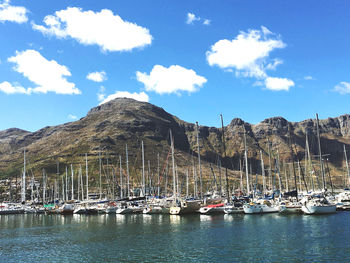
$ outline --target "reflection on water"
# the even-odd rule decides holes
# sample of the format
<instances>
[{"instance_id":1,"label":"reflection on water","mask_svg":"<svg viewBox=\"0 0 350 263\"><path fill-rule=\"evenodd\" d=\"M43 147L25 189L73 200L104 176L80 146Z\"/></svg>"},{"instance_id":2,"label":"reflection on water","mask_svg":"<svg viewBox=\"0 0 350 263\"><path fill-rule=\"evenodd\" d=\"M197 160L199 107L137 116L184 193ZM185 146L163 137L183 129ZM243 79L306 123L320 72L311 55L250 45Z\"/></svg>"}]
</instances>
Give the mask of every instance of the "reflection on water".
<instances>
[{"instance_id":1,"label":"reflection on water","mask_svg":"<svg viewBox=\"0 0 350 263\"><path fill-rule=\"evenodd\" d=\"M32 262L36 261L79 262L227 262L235 261L250 262L341 262L350 262L350 245L347 241L350 234L350 213L344 212L333 215L323 216L311 216L297 215L283 216L278 214L258 215L246 215L242 214L209 216L201 215L188 215L184 216L170 215L73 215L69 216L51 215L6 215L0 216L0 250L1 260L6 258L6 262Z\"/></svg>"}]
</instances>

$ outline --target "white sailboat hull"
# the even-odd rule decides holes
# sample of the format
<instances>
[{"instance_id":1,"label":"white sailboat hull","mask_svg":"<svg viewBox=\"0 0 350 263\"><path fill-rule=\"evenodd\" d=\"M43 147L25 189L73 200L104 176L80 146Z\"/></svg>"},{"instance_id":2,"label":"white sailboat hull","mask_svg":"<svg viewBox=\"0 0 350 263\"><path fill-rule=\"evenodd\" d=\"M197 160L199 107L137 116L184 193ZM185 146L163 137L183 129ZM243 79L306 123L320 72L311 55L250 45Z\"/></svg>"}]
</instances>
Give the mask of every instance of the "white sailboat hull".
<instances>
[{"instance_id":1,"label":"white sailboat hull","mask_svg":"<svg viewBox=\"0 0 350 263\"><path fill-rule=\"evenodd\" d=\"M227 214L240 214L244 213L243 207L225 207L224 209L224 213Z\"/></svg>"},{"instance_id":2,"label":"white sailboat hull","mask_svg":"<svg viewBox=\"0 0 350 263\"><path fill-rule=\"evenodd\" d=\"M271 213L276 213L280 212L279 206L269 206L265 204L255 204L253 205L247 204L243 206L244 213L247 214L254 214Z\"/></svg>"},{"instance_id":3,"label":"white sailboat hull","mask_svg":"<svg viewBox=\"0 0 350 263\"><path fill-rule=\"evenodd\" d=\"M143 213L144 214L161 214L162 212L162 207L158 206L159 207L155 206L153 207L148 207L144 208Z\"/></svg>"},{"instance_id":4,"label":"white sailboat hull","mask_svg":"<svg viewBox=\"0 0 350 263\"><path fill-rule=\"evenodd\" d=\"M116 210L116 214L133 214L134 212L135 211L131 208L127 207L128 208L119 208Z\"/></svg>"},{"instance_id":5,"label":"white sailboat hull","mask_svg":"<svg viewBox=\"0 0 350 263\"><path fill-rule=\"evenodd\" d=\"M328 214L335 213L336 211L336 205L309 205L307 204L302 206L302 211L306 214Z\"/></svg>"},{"instance_id":6,"label":"white sailboat hull","mask_svg":"<svg viewBox=\"0 0 350 263\"><path fill-rule=\"evenodd\" d=\"M224 212L224 207L201 207L199 210L200 213L203 214L209 215L210 214L223 214Z\"/></svg>"}]
</instances>

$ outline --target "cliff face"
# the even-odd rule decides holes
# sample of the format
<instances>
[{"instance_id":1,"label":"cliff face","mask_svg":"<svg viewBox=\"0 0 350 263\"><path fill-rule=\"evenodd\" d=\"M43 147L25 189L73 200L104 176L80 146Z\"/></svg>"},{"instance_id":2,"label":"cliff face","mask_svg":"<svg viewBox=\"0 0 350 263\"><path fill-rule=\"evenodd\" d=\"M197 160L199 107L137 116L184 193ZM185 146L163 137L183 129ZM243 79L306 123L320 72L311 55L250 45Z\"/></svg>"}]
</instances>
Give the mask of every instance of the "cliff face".
<instances>
[{"instance_id":1,"label":"cliff face","mask_svg":"<svg viewBox=\"0 0 350 263\"><path fill-rule=\"evenodd\" d=\"M176 161L179 166L187 166L193 164L191 155L197 151L196 132L195 124L187 123L168 113L161 108L148 103L139 102L131 99L117 99L91 109L85 117L77 121L51 127L46 127L34 132L29 132L18 129L10 129L0 132L0 176L12 176L21 172L23 152L26 148L30 167L37 169L45 168L53 172L57 161L67 164L72 163L80 163L85 153L89 153L89 160L96 161L100 150L116 160L119 155L125 156L125 145L127 144L132 165L137 168L140 166L140 144L144 140L146 160L150 160L152 167L157 163L157 154L160 154L161 163L168 156L170 140L169 130L171 130L175 140L176 156ZM253 171L259 171L260 150L267 162L269 142L271 154L276 155L278 149L281 160L287 162L291 160L288 138L288 121L280 116L263 120L260 124L253 125L236 118L225 128L225 137L227 158L223 161L223 165L229 168L237 169L244 150L244 132L248 147L248 155ZM341 171L343 164L343 143L350 154L350 115L344 115L339 117L320 120L321 143L323 151L327 156L331 165ZM222 130L214 127L200 126L199 132L201 149L200 153L204 162L217 163L219 154L223 157ZM304 156L307 133L311 155L317 155L316 120L309 119L304 121L291 123L292 134L299 160L303 160Z\"/></svg>"}]
</instances>

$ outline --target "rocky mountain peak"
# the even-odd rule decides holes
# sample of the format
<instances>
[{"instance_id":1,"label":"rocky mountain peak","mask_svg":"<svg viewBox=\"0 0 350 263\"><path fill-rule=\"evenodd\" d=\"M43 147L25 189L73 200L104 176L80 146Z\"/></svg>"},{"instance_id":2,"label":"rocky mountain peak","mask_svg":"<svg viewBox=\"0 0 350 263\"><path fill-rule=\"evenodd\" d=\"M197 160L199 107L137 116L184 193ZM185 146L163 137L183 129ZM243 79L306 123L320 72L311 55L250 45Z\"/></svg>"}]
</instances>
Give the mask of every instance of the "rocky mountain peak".
<instances>
[{"instance_id":1,"label":"rocky mountain peak","mask_svg":"<svg viewBox=\"0 0 350 263\"><path fill-rule=\"evenodd\" d=\"M101 148L117 155L125 154L125 145L128 144L130 156L139 156L141 140L145 143L146 158L152 162L156 162L157 153L167 154L169 150L169 130L171 130L174 137L176 150L185 156L183 162L190 158L189 154L197 151L196 129L195 124L183 121L172 115L161 108L151 104L126 98L119 98L93 108L88 112L87 116L79 120L52 127L46 127L34 132L24 131L16 128L0 131L0 176L2 171L20 171L21 165L20 157L24 148L28 151L32 163L41 168L51 166L54 171L56 160L67 163L72 162L79 162L82 155L89 153L92 159L96 157ZM240 155L244 147L243 132L246 131L249 156L253 160L253 170L254 163L258 164L261 149L266 156L266 143L268 139L275 144L271 147L278 147L283 152L289 152L287 136L289 122L282 117L272 117L254 125L250 124L239 118L235 118L225 128L225 136L227 160L222 163L231 166L239 161ZM343 142L348 142L347 147L350 148L350 114L334 118L330 118L320 121L322 148L332 156L330 160L340 166L343 154L342 149ZM200 142L200 151L204 161L216 162L218 154L223 149L221 128L200 126L199 130ZM291 123L295 141L300 152L304 154L305 132L309 132L310 146L315 154L318 148L314 146L316 130L316 119L303 120L305 121Z\"/></svg>"}]
</instances>

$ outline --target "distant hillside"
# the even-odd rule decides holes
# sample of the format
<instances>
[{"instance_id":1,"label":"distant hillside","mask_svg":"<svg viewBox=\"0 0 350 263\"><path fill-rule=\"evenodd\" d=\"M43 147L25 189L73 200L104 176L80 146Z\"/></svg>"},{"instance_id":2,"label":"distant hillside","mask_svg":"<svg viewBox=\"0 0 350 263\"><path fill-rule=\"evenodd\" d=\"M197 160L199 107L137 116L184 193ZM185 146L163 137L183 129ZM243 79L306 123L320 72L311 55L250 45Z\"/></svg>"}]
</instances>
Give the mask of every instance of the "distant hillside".
<instances>
[{"instance_id":1,"label":"distant hillside","mask_svg":"<svg viewBox=\"0 0 350 263\"><path fill-rule=\"evenodd\" d=\"M146 165L149 160L151 172L155 174L157 163L157 154L159 154L161 168L163 172L170 147L169 130L174 134L176 153L176 163L183 174L187 168L192 174L192 163L197 164L197 156L196 129L195 124L185 122L170 114L160 108L149 103L140 102L130 99L120 98L91 109L85 117L77 121L51 127L46 127L34 132L30 132L14 128L0 131L0 176L4 178L17 176L21 173L24 149L26 149L29 169L39 176L43 167L50 174L54 175L56 171L56 162L60 163L60 174L64 171L66 165L75 164L84 164L84 154L88 152L89 166L92 174L96 175L98 171L98 154L101 149L104 164L108 156L109 162L117 166L121 154L125 166L125 148L128 144L130 168L132 174L139 177L141 164L141 141L144 141ZM288 143L288 121L281 117L268 118L256 125L249 124L240 119L233 119L229 125L225 127L226 149L227 158L221 164L229 168L230 180L237 180L237 173L232 170L239 170L239 160L243 157L244 147L243 135L246 131L250 169L252 174L261 173L260 162L260 150L262 151L266 169L268 162L268 141L270 141L272 160L277 157L278 150L281 163L290 163L292 159ZM338 184L345 180L339 176L344 174L343 144L350 155L350 115L344 115L339 117L320 120L321 143L323 152L328 160L331 172ZM203 162L203 172L209 185L212 172L210 167L217 169L218 156L223 157L221 137L221 129L213 127L200 126L200 135L201 155ZM311 153L315 162L315 169L318 169L316 156L318 152L316 134L316 122L313 118L305 121L291 123L292 133L292 139L296 146L297 158L293 159L304 162L306 136L307 132Z\"/></svg>"}]
</instances>

